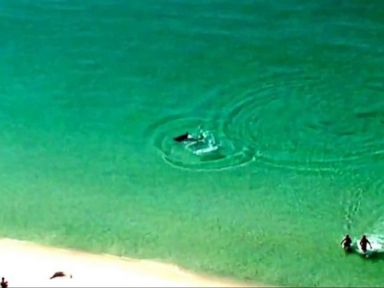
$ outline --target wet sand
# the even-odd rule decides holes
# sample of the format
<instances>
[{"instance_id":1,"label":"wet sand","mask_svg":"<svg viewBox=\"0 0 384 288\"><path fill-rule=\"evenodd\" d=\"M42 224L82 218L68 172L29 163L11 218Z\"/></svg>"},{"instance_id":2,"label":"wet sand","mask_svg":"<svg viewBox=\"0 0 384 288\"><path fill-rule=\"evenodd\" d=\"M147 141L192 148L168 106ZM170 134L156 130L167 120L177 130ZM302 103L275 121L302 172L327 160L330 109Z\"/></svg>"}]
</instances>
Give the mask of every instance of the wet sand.
<instances>
[{"instance_id":1,"label":"wet sand","mask_svg":"<svg viewBox=\"0 0 384 288\"><path fill-rule=\"evenodd\" d=\"M156 287L261 287L266 285L260 285L236 282L232 280L199 275L182 269L175 265L156 261L125 258L104 254L100 255L73 250L49 247L29 242L2 238L0 242L0 276L7 279L10 287ZM63 271L67 276L49 279L57 271Z\"/></svg>"}]
</instances>

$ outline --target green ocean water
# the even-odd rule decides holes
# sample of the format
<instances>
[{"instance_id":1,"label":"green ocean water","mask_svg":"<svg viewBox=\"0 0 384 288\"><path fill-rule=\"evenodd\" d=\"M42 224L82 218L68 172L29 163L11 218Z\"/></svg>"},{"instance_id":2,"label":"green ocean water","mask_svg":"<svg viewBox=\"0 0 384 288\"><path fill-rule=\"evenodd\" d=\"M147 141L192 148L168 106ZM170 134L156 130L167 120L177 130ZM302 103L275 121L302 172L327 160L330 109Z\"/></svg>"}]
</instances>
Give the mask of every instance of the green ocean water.
<instances>
[{"instance_id":1,"label":"green ocean water","mask_svg":"<svg viewBox=\"0 0 384 288\"><path fill-rule=\"evenodd\" d=\"M2 0L0 4L0 235L52 245L127 256L168 261L196 271L270 284L302 286L383 286L384 253L367 260L357 255L345 255L339 244L344 234L349 233L356 239L364 233L384 239L384 47L384 1L350 1L185 0L91 0ZM198 157L172 138L187 131L194 131L199 126L211 131L219 144L219 152Z\"/></svg>"}]
</instances>

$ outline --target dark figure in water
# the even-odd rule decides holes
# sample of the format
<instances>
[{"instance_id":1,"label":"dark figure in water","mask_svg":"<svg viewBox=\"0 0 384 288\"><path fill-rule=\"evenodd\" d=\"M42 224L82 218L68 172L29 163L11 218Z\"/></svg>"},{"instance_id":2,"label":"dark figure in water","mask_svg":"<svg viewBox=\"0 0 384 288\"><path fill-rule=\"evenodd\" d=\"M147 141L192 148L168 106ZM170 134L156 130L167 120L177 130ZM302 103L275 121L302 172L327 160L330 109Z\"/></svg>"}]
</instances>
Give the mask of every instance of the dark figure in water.
<instances>
[{"instance_id":1,"label":"dark figure in water","mask_svg":"<svg viewBox=\"0 0 384 288\"><path fill-rule=\"evenodd\" d=\"M178 142L195 141L200 141L204 139L204 135L201 133L196 137L192 136L190 133L186 132L186 133L180 135L173 138L174 140L174 141Z\"/></svg>"},{"instance_id":2,"label":"dark figure in water","mask_svg":"<svg viewBox=\"0 0 384 288\"><path fill-rule=\"evenodd\" d=\"M187 132L183 134L176 137L174 137L174 141L179 142L190 141L194 138Z\"/></svg>"},{"instance_id":3,"label":"dark figure in water","mask_svg":"<svg viewBox=\"0 0 384 288\"><path fill-rule=\"evenodd\" d=\"M363 235L360 241L361 250L365 253L367 252L367 245L368 243L371 249L372 249L371 243L369 241L366 237L366 235Z\"/></svg>"},{"instance_id":4,"label":"dark figure in water","mask_svg":"<svg viewBox=\"0 0 384 288\"><path fill-rule=\"evenodd\" d=\"M1 281L0 285L1 283L1 288L7 288L8 286L8 281L5 281L5 279L3 276Z\"/></svg>"},{"instance_id":5,"label":"dark figure in water","mask_svg":"<svg viewBox=\"0 0 384 288\"><path fill-rule=\"evenodd\" d=\"M350 252L352 249L352 240L348 234L347 234L341 242L340 244L343 245L343 249L348 252Z\"/></svg>"}]
</instances>

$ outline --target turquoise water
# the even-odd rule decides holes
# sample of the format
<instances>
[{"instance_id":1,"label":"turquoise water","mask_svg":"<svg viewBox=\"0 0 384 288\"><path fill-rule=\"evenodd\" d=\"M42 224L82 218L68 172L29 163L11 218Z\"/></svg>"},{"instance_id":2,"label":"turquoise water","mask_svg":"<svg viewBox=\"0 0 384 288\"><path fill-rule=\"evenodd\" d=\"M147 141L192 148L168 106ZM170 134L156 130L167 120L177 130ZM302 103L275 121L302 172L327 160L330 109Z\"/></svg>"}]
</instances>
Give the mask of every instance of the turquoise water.
<instances>
[{"instance_id":1,"label":"turquoise water","mask_svg":"<svg viewBox=\"0 0 384 288\"><path fill-rule=\"evenodd\" d=\"M354 255L345 255L338 244L346 232L357 238L363 233L384 237L383 181L384 163L384 42L384 1L250 1L157 0L135 1L2 0L0 4L0 188L1 194L0 235L54 245L129 256L169 261L190 269L263 283L300 286L383 286L384 254L368 260ZM200 126L212 132L221 148L213 154L197 156L171 138L187 131L193 131Z\"/></svg>"}]
</instances>

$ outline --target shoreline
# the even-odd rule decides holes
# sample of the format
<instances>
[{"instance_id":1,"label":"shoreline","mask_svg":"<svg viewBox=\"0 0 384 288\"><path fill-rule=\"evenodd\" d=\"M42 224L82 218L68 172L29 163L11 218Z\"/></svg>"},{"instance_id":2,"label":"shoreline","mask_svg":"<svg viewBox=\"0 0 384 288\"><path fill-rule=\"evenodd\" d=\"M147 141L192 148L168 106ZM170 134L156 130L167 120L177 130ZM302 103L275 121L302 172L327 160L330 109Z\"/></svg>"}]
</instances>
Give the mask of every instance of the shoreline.
<instances>
[{"instance_id":1,"label":"shoreline","mask_svg":"<svg viewBox=\"0 0 384 288\"><path fill-rule=\"evenodd\" d=\"M242 282L229 279L210 276L205 276L188 271L175 265L153 260L145 260L122 257L106 254L95 254L81 251L41 245L31 242L6 238L0 238L0 277L5 277L11 287L193 287L272 287L262 284ZM49 279L54 273L60 271L73 277L60 277Z\"/></svg>"}]
</instances>

